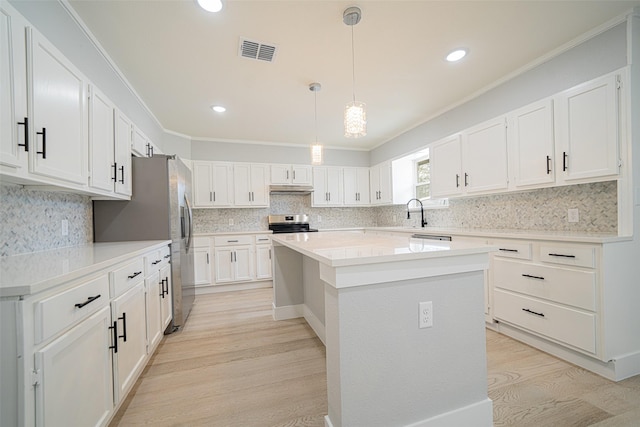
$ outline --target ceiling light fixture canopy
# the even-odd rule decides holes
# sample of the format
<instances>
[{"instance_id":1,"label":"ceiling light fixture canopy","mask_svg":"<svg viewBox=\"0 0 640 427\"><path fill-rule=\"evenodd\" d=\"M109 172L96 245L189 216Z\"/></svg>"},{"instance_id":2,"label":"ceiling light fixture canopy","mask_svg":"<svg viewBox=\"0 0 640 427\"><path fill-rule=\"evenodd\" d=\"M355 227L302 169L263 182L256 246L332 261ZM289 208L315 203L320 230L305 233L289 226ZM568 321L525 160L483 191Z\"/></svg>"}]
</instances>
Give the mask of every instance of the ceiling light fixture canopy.
<instances>
[{"instance_id":1,"label":"ceiling light fixture canopy","mask_svg":"<svg viewBox=\"0 0 640 427\"><path fill-rule=\"evenodd\" d=\"M222 1L220 0L197 0L198 5L203 9L206 11L211 12L213 13L218 12L222 9Z\"/></svg>"},{"instance_id":2,"label":"ceiling light fixture canopy","mask_svg":"<svg viewBox=\"0 0 640 427\"><path fill-rule=\"evenodd\" d=\"M220 113L222 113L226 111L226 108L222 106L218 105L212 105L211 108L214 111Z\"/></svg>"},{"instance_id":3,"label":"ceiling light fixture canopy","mask_svg":"<svg viewBox=\"0 0 640 427\"><path fill-rule=\"evenodd\" d=\"M346 105L344 113L344 119L345 137L352 138L356 138L366 136L366 106L363 102L356 101L355 92L355 61L354 32L353 28L361 19L361 10L357 7L348 7L343 14L343 22L347 25L351 27L352 55L352 72L353 94L352 102L350 102Z\"/></svg>"},{"instance_id":4,"label":"ceiling light fixture canopy","mask_svg":"<svg viewBox=\"0 0 640 427\"><path fill-rule=\"evenodd\" d=\"M316 82L309 84L309 90L314 92L314 114L315 136L315 143L311 145L311 161L312 165L321 165L323 162L323 146L318 142L317 117L317 92L321 90L321 84Z\"/></svg>"},{"instance_id":5,"label":"ceiling light fixture canopy","mask_svg":"<svg viewBox=\"0 0 640 427\"><path fill-rule=\"evenodd\" d=\"M455 62L460 60L465 57L467 53L467 49L456 49L447 55L446 60L450 62Z\"/></svg>"}]
</instances>

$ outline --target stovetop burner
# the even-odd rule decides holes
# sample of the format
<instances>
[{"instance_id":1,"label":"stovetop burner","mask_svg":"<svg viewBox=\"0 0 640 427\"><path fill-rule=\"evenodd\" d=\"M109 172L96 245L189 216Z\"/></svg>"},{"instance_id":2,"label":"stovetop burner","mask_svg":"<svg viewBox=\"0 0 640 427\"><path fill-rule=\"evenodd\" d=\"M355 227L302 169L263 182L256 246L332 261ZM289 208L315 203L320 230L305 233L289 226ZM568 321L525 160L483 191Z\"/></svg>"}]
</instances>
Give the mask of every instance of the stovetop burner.
<instances>
[{"instance_id":1,"label":"stovetop burner","mask_svg":"<svg viewBox=\"0 0 640 427\"><path fill-rule=\"evenodd\" d=\"M311 229L309 226L309 219L308 215L302 214L289 214L285 215L269 215L268 220L269 224L269 228L274 234L285 233L293 233L316 232L319 230L315 229Z\"/></svg>"}]
</instances>

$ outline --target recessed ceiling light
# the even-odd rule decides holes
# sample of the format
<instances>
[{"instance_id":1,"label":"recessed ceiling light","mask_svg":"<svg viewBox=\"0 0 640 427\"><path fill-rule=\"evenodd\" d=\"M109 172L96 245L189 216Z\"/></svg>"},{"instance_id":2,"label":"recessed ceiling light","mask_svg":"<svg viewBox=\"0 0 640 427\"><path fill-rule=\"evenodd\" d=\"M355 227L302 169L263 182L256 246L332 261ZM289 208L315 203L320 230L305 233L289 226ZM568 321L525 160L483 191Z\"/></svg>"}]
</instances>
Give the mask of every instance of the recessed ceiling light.
<instances>
[{"instance_id":1,"label":"recessed ceiling light","mask_svg":"<svg viewBox=\"0 0 640 427\"><path fill-rule=\"evenodd\" d=\"M458 61L464 57L466 56L467 52L465 49L458 49L453 51L447 55L446 60L450 62L454 62Z\"/></svg>"},{"instance_id":2,"label":"recessed ceiling light","mask_svg":"<svg viewBox=\"0 0 640 427\"><path fill-rule=\"evenodd\" d=\"M217 105L213 105L212 107L211 105L212 110L219 113L222 113L226 111L226 108L222 106Z\"/></svg>"},{"instance_id":3,"label":"recessed ceiling light","mask_svg":"<svg viewBox=\"0 0 640 427\"><path fill-rule=\"evenodd\" d=\"M211 12L219 12L222 8L222 1L220 0L197 0L197 2L201 8L202 8L206 11Z\"/></svg>"}]
</instances>

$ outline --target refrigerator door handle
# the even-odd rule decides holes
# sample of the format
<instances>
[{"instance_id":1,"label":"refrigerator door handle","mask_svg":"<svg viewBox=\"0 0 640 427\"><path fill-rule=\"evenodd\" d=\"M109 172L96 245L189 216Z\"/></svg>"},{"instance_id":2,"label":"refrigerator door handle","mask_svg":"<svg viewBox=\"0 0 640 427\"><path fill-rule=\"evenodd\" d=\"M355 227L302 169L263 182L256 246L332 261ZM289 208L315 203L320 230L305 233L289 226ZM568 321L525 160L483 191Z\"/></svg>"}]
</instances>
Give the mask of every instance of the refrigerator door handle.
<instances>
[{"instance_id":1,"label":"refrigerator door handle","mask_svg":"<svg viewBox=\"0 0 640 427\"><path fill-rule=\"evenodd\" d=\"M187 237L186 248L186 252L188 253L190 249L192 238L193 231L192 220L192 211L191 206L187 197L185 193L184 200L187 208L188 222L188 229L186 239Z\"/></svg>"}]
</instances>

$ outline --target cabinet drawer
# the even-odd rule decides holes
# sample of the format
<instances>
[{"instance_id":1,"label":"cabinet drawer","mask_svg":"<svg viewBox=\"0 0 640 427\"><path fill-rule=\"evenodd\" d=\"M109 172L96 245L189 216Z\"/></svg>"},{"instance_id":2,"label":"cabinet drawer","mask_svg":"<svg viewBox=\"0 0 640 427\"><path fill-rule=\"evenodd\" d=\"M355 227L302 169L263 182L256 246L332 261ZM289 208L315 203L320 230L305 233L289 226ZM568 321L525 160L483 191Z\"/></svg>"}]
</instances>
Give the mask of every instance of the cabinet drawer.
<instances>
[{"instance_id":1,"label":"cabinet drawer","mask_svg":"<svg viewBox=\"0 0 640 427\"><path fill-rule=\"evenodd\" d=\"M256 235L255 238L255 244L271 244L271 235Z\"/></svg>"},{"instance_id":2,"label":"cabinet drawer","mask_svg":"<svg viewBox=\"0 0 640 427\"><path fill-rule=\"evenodd\" d=\"M240 235L236 236L219 236L214 238L214 246L226 246L245 245L249 245L253 244L254 240L254 236L250 235Z\"/></svg>"},{"instance_id":3,"label":"cabinet drawer","mask_svg":"<svg viewBox=\"0 0 640 427\"><path fill-rule=\"evenodd\" d=\"M144 263L143 258L140 257L128 263L122 267L111 272L110 273L111 296L114 297L118 296L134 285L144 279Z\"/></svg>"},{"instance_id":4,"label":"cabinet drawer","mask_svg":"<svg viewBox=\"0 0 640 427\"><path fill-rule=\"evenodd\" d=\"M145 273L144 271L145 276L152 274L160 268L164 260L159 250L148 253L144 257Z\"/></svg>"},{"instance_id":5,"label":"cabinet drawer","mask_svg":"<svg viewBox=\"0 0 640 427\"><path fill-rule=\"evenodd\" d=\"M596 344L595 334L596 316L592 313L588 313L527 297L496 289L494 293L494 312L497 319L517 326L594 354L596 353Z\"/></svg>"},{"instance_id":6,"label":"cabinet drawer","mask_svg":"<svg viewBox=\"0 0 640 427\"><path fill-rule=\"evenodd\" d=\"M595 268L595 247L562 246L542 245L540 247L540 260L544 262L582 267Z\"/></svg>"},{"instance_id":7,"label":"cabinet drawer","mask_svg":"<svg viewBox=\"0 0 640 427\"><path fill-rule=\"evenodd\" d=\"M494 253L495 256L500 257L516 258L518 259L531 260L532 251L531 248L531 243L522 242L500 241L494 241L490 243L499 249Z\"/></svg>"},{"instance_id":8,"label":"cabinet drawer","mask_svg":"<svg viewBox=\"0 0 640 427\"><path fill-rule=\"evenodd\" d=\"M193 240L193 246L196 247L206 247L210 246L210 238L208 237L194 237Z\"/></svg>"},{"instance_id":9,"label":"cabinet drawer","mask_svg":"<svg viewBox=\"0 0 640 427\"><path fill-rule=\"evenodd\" d=\"M593 311L596 307L596 277L595 272L574 270L496 259L493 265L493 274L494 286L505 289Z\"/></svg>"},{"instance_id":10,"label":"cabinet drawer","mask_svg":"<svg viewBox=\"0 0 640 427\"><path fill-rule=\"evenodd\" d=\"M35 310L35 344L39 343L53 336L67 327L96 312L109 303L109 278L105 275L50 297L36 303Z\"/></svg>"}]
</instances>

